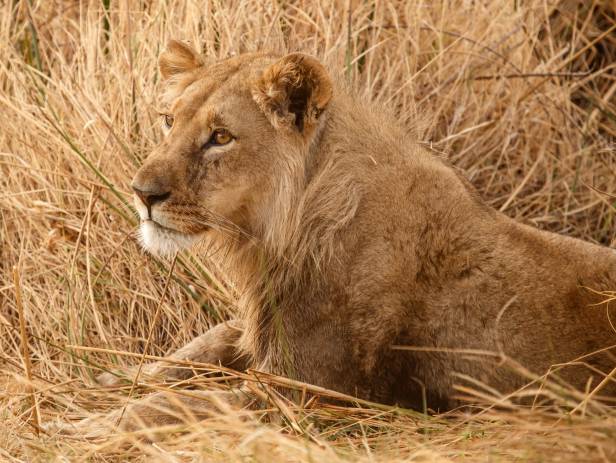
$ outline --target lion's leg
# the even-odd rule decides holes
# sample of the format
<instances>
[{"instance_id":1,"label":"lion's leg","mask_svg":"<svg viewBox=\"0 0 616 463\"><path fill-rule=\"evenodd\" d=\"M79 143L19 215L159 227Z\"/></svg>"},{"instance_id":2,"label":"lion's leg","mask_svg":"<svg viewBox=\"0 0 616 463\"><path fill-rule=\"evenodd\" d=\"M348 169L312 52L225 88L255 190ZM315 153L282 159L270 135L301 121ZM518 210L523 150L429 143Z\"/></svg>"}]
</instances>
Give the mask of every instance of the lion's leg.
<instances>
[{"instance_id":1,"label":"lion's leg","mask_svg":"<svg viewBox=\"0 0 616 463\"><path fill-rule=\"evenodd\" d=\"M248 404L254 398L248 391L239 388L226 391L209 391L191 390L158 392L134 402L127 407L120 421L120 426L124 429L129 430L142 427L149 427L203 420L221 412L236 410ZM117 409L110 417L119 419L121 411Z\"/></svg>"},{"instance_id":2,"label":"lion's leg","mask_svg":"<svg viewBox=\"0 0 616 463\"><path fill-rule=\"evenodd\" d=\"M238 350L237 343L243 331L243 324L239 319L218 324L168 357L171 362L160 361L144 365L141 372L145 376L156 376L166 380L182 380L194 376L195 371L188 366L176 364L172 361L188 361L198 363L219 364L223 366L237 370L243 370L247 368L247 356ZM110 373L105 373L98 376L97 380L100 384L109 386L122 384L122 376ZM127 379L132 380L136 374L138 368L133 366L127 373Z\"/></svg>"},{"instance_id":3,"label":"lion's leg","mask_svg":"<svg viewBox=\"0 0 616 463\"><path fill-rule=\"evenodd\" d=\"M156 428L171 425L189 425L222 414L233 412L234 419L241 415L241 408L247 406L256 399L249 391L242 388L235 388L227 391L171 390L154 393L142 398L133 401L126 406L105 414L94 415L86 419L73 423L62 421L48 423L45 427L48 433L54 433L95 437L107 436L112 430L133 431L145 431L144 438L156 440Z\"/></svg>"}]
</instances>

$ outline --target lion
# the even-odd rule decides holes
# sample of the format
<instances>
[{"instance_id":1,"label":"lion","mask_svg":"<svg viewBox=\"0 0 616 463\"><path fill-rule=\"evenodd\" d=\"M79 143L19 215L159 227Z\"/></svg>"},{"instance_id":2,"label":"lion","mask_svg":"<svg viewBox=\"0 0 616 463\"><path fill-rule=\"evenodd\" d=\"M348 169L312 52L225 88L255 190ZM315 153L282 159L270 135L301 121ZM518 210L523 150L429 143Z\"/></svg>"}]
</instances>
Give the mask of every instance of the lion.
<instances>
[{"instance_id":1,"label":"lion","mask_svg":"<svg viewBox=\"0 0 616 463\"><path fill-rule=\"evenodd\" d=\"M335 80L320 60L305 54L248 53L217 61L207 60L186 44L172 40L158 62L165 83L163 127L164 137L132 179L143 247L154 254L170 255L201 242L209 246L238 289L239 318L213 327L170 358L210 363L240 370L254 368L374 402L435 411L448 410L465 403L456 385L467 382L492 393L510 394L530 383L549 380L608 399L615 393L616 335L605 291L616 289L616 251L521 224L488 206L462 174L420 145L412 133L386 111L358 99ZM176 380L190 376L191 371L160 362L147 366L147 372ZM107 373L100 377L102 384L114 384L118 378Z\"/></svg>"}]
</instances>

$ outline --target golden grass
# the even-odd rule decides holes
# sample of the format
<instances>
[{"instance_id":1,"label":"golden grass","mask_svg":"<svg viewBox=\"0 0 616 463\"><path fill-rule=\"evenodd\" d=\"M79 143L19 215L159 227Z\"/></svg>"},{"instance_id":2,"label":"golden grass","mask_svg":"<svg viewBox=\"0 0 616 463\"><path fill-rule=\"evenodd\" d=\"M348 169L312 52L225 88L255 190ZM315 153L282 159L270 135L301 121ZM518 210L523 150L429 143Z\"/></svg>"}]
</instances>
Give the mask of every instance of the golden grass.
<instances>
[{"instance_id":1,"label":"golden grass","mask_svg":"<svg viewBox=\"0 0 616 463\"><path fill-rule=\"evenodd\" d=\"M155 324L153 320L170 264L145 255L134 240L136 220L128 203L130 177L158 139L156 58L170 36L190 41L214 58L256 49L301 50L321 56L357 89L358 98L387 105L427 145L465 171L489 203L509 215L540 227L612 246L615 240L614 218L616 109L616 5L611 0L517 1L456 1L300 0L293 2L262 2L257 0L167 1L107 0L93 1L6 0L0 3L0 105L3 117L0 132L0 414L0 459L8 461L334 461L612 461L616 456L616 411L593 400L588 391L569 391L541 379L519 393L553 398L551 404L523 407L486 389L460 391L482 403L475 414L459 411L436 417L364 403L328 407L315 401L297 405L271 398L269 410L241 413L222 409L209 420L165 430L156 443L111 429L105 439L90 439L80 434L66 437L36 429L58 419L78 419L125 404L128 388L106 390L96 387L92 376L114 365L138 364L139 359L124 353L142 353L152 327L147 355L160 356L234 313L235 292L220 272L201 256L181 254ZM301 390L303 386L251 372L217 379L207 376L191 382L192 386L227 388L234 376L250 380L255 390L273 394L272 383ZM144 377L132 395L171 386L155 384ZM22 312L28 340L19 333ZM16 302L16 280L21 288L22 304ZM32 364L31 381L23 367Z\"/></svg>"}]
</instances>

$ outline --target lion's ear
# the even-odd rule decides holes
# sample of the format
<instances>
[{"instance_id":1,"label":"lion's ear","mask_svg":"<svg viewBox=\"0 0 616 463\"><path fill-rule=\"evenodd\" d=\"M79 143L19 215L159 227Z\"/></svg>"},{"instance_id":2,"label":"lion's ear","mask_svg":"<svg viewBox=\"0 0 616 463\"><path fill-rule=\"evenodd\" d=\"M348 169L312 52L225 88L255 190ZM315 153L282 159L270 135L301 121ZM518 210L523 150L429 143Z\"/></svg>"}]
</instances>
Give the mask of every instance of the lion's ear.
<instances>
[{"instance_id":1,"label":"lion's ear","mask_svg":"<svg viewBox=\"0 0 616 463\"><path fill-rule=\"evenodd\" d=\"M259 106L270 119L275 127L287 126L296 129L300 132L314 127L320 115L326 107L332 96L332 81L325 68L316 58L300 53L293 53L284 57L266 69L253 88L253 97Z\"/></svg>"},{"instance_id":2,"label":"lion's ear","mask_svg":"<svg viewBox=\"0 0 616 463\"><path fill-rule=\"evenodd\" d=\"M203 65L202 59L198 53L189 46L176 40L170 40L165 49L159 58L159 66L163 79L166 80L178 74L189 72Z\"/></svg>"}]
</instances>

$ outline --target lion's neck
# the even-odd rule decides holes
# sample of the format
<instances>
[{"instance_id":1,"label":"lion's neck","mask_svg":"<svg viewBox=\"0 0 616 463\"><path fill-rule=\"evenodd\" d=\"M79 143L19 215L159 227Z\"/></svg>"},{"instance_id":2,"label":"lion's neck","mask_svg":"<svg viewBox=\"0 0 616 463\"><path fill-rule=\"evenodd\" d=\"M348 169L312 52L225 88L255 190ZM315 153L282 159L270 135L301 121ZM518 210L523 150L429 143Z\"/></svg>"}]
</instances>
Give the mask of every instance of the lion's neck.
<instances>
[{"instance_id":1,"label":"lion's neck","mask_svg":"<svg viewBox=\"0 0 616 463\"><path fill-rule=\"evenodd\" d=\"M279 183L282 187L274 193L269 209L261 213L261 222L251 230L252 237L229 244L225 265L239 292L239 307L247 324L246 340L253 344L245 346L258 359L264 358L263 346L269 345L268 351L277 351L270 346L284 341L277 335L284 312L299 306L298 298L305 297L309 290L317 290L341 252L341 236L356 214L361 195L361 189L350 165L349 157L341 155L328 126L324 126L319 136L318 145L313 146L304 157L309 163L295 165Z\"/></svg>"}]
</instances>

